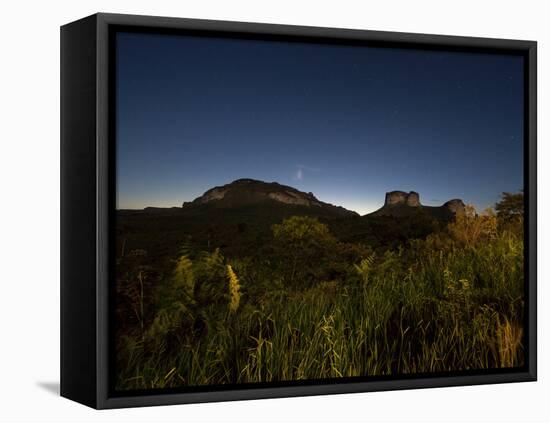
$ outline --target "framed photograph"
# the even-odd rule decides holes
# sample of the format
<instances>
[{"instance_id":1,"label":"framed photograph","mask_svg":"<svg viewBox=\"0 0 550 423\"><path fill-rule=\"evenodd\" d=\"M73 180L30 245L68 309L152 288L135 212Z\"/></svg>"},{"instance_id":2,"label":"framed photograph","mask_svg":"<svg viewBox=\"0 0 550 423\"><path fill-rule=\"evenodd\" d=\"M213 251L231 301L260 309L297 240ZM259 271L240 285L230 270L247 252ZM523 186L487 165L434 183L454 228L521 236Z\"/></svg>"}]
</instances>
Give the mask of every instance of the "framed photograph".
<instances>
[{"instance_id":1,"label":"framed photograph","mask_svg":"<svg viewBox=\"0 0 550 423\"><path fill-rule=\"evenodd\" d=\"M536 380L536 42L105 14L97 14L61 27L61 220L61 395L92 407L106 408L526 381Z\"/></svg>"}]
</instances>

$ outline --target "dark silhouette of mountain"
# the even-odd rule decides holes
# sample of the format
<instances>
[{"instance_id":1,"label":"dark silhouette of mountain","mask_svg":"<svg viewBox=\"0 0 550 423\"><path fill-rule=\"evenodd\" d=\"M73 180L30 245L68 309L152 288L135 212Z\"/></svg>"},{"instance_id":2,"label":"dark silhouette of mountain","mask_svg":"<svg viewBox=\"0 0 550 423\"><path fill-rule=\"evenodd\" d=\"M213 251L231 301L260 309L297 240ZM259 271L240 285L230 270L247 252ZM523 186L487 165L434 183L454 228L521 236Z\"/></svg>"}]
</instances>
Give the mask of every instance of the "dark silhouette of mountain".
<instances>
[{"instance_id":1,"label":"dark silhouette of mountain","mask_svg":"<svg viewBox=\"0 0 550 423\"><path fill-rule=\"evenodd\" d=\"M421 204L419 193L412 191L408 193L401 191L391 191L386 194L384 205L378 210L367 215L373 217L383 216L402 217L409 217L415 215L424 214L439 220L450 220L457 214L465 213L465 205L461 199L453 199L446 202L440 206L426 206Z\"/></svg>"},{"instance_id":2,"label":"dark silhouette of mountain","mask_svg":"<svg viewBox=\"0 0 550 423\"><path fill-rule=\"evenodd\" d=\"M207 205L218 208L236 208L249 206L268 205L278 204L310 208L313 214L332 215L336 217L353 216L359 216L356 212L318 200L311 192L306 193L289 186L282 185L276 182L269 183L252 179L239 179L226 185L215 187L207 191L201 196L190 202L183 203L182 209L190 209L199 206Z\"/></svg>"},{"instance_id":3,"label":"dark silhouette of mountain","mask_svg":"<svg viewBox=\"0 0 550 423\"><path fill-rule=\"evenodd\" d=\"M161 208L149 207L142 210L117 210L117 230L124 244L116 247L131 250L147 250L149 260L167 260L177 254L183 245L193 246L196 250L209 250L219 248L228 256L262 255L262 249L268 248L273 237L272 226L292 216L310 216L327 225L332 234L342 241L384 248L395 247L413 239L424 238L432 232L439 230L457 214L464 212L464 203L457 199L449 201L439 207L423 206L418 193L395 191L387 193L384 206L375 212L362 216L344 208L321 201L313 195L275 182L269 183L251 179L240 179L228 184L210 189L193 201L183 203L182 207Z\"/></svg>"}]
</instances>

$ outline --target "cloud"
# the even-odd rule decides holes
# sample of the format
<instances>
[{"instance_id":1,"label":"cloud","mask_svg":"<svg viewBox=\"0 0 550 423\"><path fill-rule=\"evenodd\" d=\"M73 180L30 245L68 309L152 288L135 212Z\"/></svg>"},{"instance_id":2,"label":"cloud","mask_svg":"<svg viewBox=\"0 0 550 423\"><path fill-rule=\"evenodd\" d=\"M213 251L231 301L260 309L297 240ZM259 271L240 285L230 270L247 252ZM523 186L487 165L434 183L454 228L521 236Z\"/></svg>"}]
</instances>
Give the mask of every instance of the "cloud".
<instances>
[{"instance_id":1,"label":"cloud","mask_svg":"<svg viewBox=\"0 0 550 423\"><path fill-rule=\"evenodd\" d=\"M298 164L295 166L296 170L293 175L293 179L299 181L303 181L305 176L306 171L307 172L317 172L321 171L321 169L301 164Z\"/></svg>"},{"instance_id":2,"label":"cloud","mask_svg":"<svg viewBox=\"0 0 550 423\"><path fill-rule=\"evenodd\" d=\"M312 167L301 164L297 164L299 165L295 166L299 169L315 172L317 172L321 170L320 168Z\"/></svg>"}]
</instances>

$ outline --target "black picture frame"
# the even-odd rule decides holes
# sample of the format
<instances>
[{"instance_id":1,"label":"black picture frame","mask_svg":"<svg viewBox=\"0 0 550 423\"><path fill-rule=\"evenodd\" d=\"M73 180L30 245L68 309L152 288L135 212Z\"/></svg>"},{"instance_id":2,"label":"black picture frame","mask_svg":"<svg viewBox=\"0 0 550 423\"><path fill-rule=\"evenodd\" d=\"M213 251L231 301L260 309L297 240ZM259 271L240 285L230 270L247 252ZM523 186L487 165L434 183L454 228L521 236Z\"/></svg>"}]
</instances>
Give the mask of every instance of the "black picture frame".
<instances>
[{"instance_id":1,"label":"black picture frame","mask_svg":"<svg viewBox=\"0 0 550 423\"><path fill-rule=\"evenodd\" d=\"M536 86L537 42L510 40L309 27L142 16L99 13L61 27L61 395L96 409L315 395L514 382L535 381L537 376L536 267L537 232L536 227L536 133L537 91ZM110 255L113 239L112 227L115 195L114 129L113 108L115 92L113 88L113 32L121 29L160 33L190 33L228 37L248 37L283 40L294 40L410 48L424 48L457 51L494 51L522 55L525 61L524 98L524 189L526 210L525 219L526 364L522 369L435 375L414 375L364 380L320 381L304 384L296 383L222 387L205 387L183 391L160 391L122 394L113 392L110 386L111 351L109 318L112 285L109 280L113 264Z\"/></svg>"}]
</instances>

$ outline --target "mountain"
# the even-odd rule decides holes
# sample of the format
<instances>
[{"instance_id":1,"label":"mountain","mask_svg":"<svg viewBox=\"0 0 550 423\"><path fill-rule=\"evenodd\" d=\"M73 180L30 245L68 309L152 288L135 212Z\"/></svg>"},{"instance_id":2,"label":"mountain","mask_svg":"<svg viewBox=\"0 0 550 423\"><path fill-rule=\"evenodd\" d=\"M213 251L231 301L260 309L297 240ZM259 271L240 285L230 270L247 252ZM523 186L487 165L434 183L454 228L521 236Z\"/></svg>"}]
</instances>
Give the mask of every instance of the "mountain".
<instances>
[{"instance_id":1,"label":"mountain","mask_svg":"<svg viewBox=\"0 0 550 423\"><path fill-rule=\"evenodd\" d=\"M328 226L331 233L341 241L383 248L397 247L411 239L420 239L439 229L457 214L464 212L464 203L460 199L451 200L439 207L421 205L419 193L413 192L392 191L386 194L384 206L375 212L360 217L356 212L318 200L314 195L274 182L270 183L252 179L239 179L228 184L212 188L192 201L183 203L182 207L162 208L149 207L142 210L117 210L117 231L120 242L116 249L147 251L149 261L164 260L170 261L185 246L191 247L196 251L209 251L218 247L227 257L240 257L261 255L264 248L268 249L273 238L272 226L292 216L312 216Z\"/></svg>"},{"instance_id":2,"label":"mountain","mask_svg":"<svg viewBox=\"0 0 550 423\"><path fill-rule=\"evenodd\" d=\"M446 202L440 206L426 206L421 204L419 193L412 191L408 193L403 191L392 191L386 193L384 205L378 210L367 215L373 217L381 216L404 217L408 217L413 215L424 214L440 220L448 220L458 214L464 213L465 209L465 205L461 199L453 199Z\"/></svg>"},{"instance_id":3,"label":"mountain","mask_svg":"<svg viewBox=\"0 0 550 423\"><path fill-rule=\"evenodd\" d=\"M306 193L289 186L282 185L276 182L269 183L252 179L238 179L226 185L215 187L207 191L201 196L190 202L184 202L182 206L184 210L206 205L217 208L232 209L244 207L266 205L266 206L277 205L296 206L310 209L313 214L332 215L336 217L359 216L356 212L348 210L342 207L320 201L311 192Z\"/></svg>"}]
</instances>

